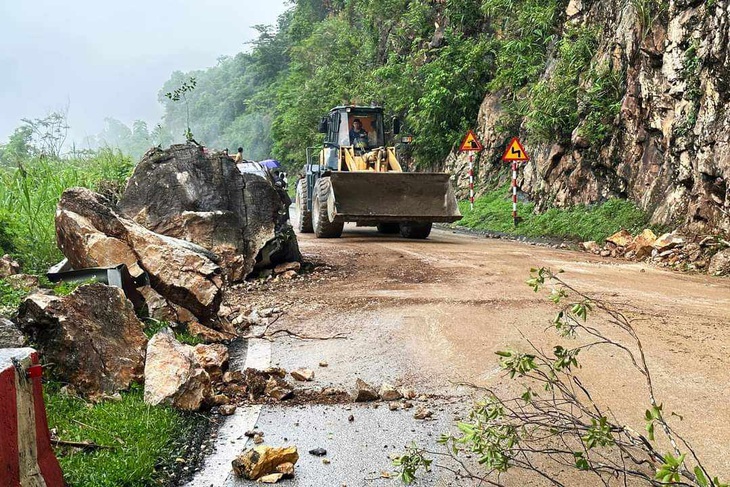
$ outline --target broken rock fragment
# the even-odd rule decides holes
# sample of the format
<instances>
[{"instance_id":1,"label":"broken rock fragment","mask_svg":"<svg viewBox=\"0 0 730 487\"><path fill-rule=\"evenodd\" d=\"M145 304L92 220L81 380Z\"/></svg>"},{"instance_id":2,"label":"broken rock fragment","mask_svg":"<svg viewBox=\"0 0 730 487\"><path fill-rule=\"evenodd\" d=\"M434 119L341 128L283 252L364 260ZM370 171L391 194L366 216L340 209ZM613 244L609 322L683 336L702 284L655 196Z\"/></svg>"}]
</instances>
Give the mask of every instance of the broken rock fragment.
<instances>
[{"instance_id":1,"label":"broken rock fragment","mask_svg":"<svg viewBox=\"0 0 730 487\"><path fill-rule=\"evenodd\" d=\"M606 241L614 244L619 247L627 247L632 243L633 239L631 233L624 229L623 229L607 238Z\"/></svg>"},{"instance_id":2,"label":"broken rock fragment","mask_svg":"<svg viewBox=\"0 0 730 487\"><path fill-rule=\"evenodd\" d=\"M275 448L264 445L260 445L248 450L233 460L232 465L234 473L239 477L250 480L258 480L265 476L273 474L283 474L277 470L280 465L287 464L295 465L299 458L299 455L295 446Z\"/></svg>"},{"instance_id":3,"label":"broken rock fragment","mask_svg":"<svg viewBox=\"0 0 730 487\"><path fill-rule=\"evenodd\" d=\"M194 353L197 360L209 375L212 381L221 381L224 371L228 366L229 356L228 348L224 345L220 344L206 345L200 344L194 347Z\"/></svg>"},{"instance_id":4,"label":"broken rock fragment","mask_svg":"<svg viewBox=\"0 0 730 487\"><path fill-rule=\"evenodd\" d=\"M287 263L281 264L275 267L274 272L276 274L282 274L291 271L298 273L301 268L301 262L289 262Z\"/></svg>"},{"instance_id":5,"label":"broken rock fragment","mask_svg":"<svg viewBox=\"0 0 730 487\"><path fill-rule=\"evenodd\" d=\"M391 384L387 383L383 383L380 390L379 394L382 400L387 401L397 401L403 397L399 391Z\"/></svg>"},{"instance_id":6,"label":"broken rock fragment","mask_svg":"<svg viewBox=\"0 0 730 487\"><path fill-rule=\"evenodd\" d=\"M311 369L301 368L303 369L298 369L291 371L291 375L295 380L302 381L312 381L314 378L314 373Z\"/></svg>"},{"instance_id":7,"label":"broken rock fragment","mask_svg":"<svg viewBox=\"0 0 730 487\"><path fill-rule=\"evenodd\" d=\"M145 366L145 376L144 399L146 403L154 405L167 404L180 409L193 411L199 410L206 400L211 397L211 384L209 375L200 364L196 358L193 347L179 343L170 328L164 328L151 339L147 347L147 356Z\"/></svg>"},{"instance_id":8,"label":"broken rock fragment","mask_svg":"<svg viewBox=\"0 0 730 487\"><path fill-rule=\"evenodd\" d=\"M374 387L373 387L361 379L357 379L354 390L352 395L354 402L365 402L376 401L379 397L377 392Z\"/></svg>"},{"instance_id":9,"label":"broken rock fragment","mask_svg":"<svg viewBox=\"0 0 730 487\"><path fill-rule=\"evenodd\" d=\"M23 334L13 322L4 318L0 317L0 348L23 348L26 344L26 340Z\"/></svg>"},{"instance_id":10,"label":"broken rock fragment","mask_svg":"<svg viewBox=\"0 0 730 487\"><path fill-rule=\"evenodd\" d=\"M38 293L29 295L21 305L18 317L19 328L28 336L48 363L53 363L53 373L58 380L73 384L82 393L89 396L98 396L128 389L132 383L142 381L147 338L143 332L143 326L135 314L132 303L128 300L121 289L97 283L79 287L72 293L64 297Z\"/></svg>"},{"instance_id":11,"label":"broken rock fragment","mask_svg":"<svg viewBox=\"0 0 730 487\"><path fill-rule=\"evenodd\" d=\"M292 397L293 395L293 389L284 381L272 375L267 381L264 393L267 396L277 401L283 401Z\"/></svg>"},{"instance_id":12,"label":"broken rock fragment","mask_svg":"<svg viewBox=\"0 0 730 487\"><path fill-rule=\"evenodd\" d=\"M642 260L647 257L650 256L653 250L653 244L656 242L657 238L653 231L649 229L645 229L642 233L636 236L633 242L632 246L635 253L635 260Z\"/></svg>"},{"instance_id":13,"label":"broken rock fragment","mask_svg":"<svg viewBox=\"0 0 730 487\"><path fill-rule=\"evenodd\" d=\"M0 279L5 278L9 276L14 275L19 273L21 268L18 262L12 259L10 255L6 254L0 258Z\"/></svg>"}]
</instances>

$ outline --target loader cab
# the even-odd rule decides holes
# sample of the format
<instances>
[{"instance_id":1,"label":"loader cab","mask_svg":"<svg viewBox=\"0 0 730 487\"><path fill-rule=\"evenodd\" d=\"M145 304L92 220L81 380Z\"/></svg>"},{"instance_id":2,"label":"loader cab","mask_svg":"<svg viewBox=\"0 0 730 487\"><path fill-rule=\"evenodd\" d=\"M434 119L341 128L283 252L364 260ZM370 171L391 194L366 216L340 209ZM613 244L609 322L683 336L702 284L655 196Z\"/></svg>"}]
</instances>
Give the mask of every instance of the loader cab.
<instances>
[{"instance_id":1,"label":"loader cab","mask_svg":"<svg viewBox=\"0 0 730 487\"><path fill-rule=\"evenodd\" d=\"M383 119L383 109L379 107L340 106L331 110L328 116L323 119L319 131L325 134L325 146L333 148L354 146L361 151L366 151L385 146L385 133ZM355 127L358 121L360 126L359 134Z\"/></svg>"}]
</instances>

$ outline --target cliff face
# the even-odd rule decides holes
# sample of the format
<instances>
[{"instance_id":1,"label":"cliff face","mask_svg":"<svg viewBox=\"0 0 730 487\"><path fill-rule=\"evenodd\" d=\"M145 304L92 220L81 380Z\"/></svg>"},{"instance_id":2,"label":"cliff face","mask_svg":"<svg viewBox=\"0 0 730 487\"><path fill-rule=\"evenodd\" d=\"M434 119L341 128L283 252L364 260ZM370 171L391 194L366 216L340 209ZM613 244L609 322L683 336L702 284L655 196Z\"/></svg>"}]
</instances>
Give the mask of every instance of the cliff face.
<instances>
[{"instance_id":1,"label":"cliff face","mask_svg":"<svg viewBox=\"0 0 730 487\"><path fill-rule=\"evenodd\" d=\"M579 111L578 124L569 140L553 143L532 141L523 121L518 134L509 134L499 128L504 107L501 93L488 93L482 105L478 122L478 132L486 147L478 169L481 182L493 181L502 166L499 158L510 135L527 135L523 141L533 160L524 167L520 182L521 189L537 202L538 208L600 202L612 197L630 198L650 214L654 222L682 227L691 232L730 232L730 115L727 106L730 96L730 55L728 48L730 33L730 0L689 1L619 0L594 1L571 0L561 20L563 33L574 27L595 27L601 31L591 64L607 66L622 77L622 97L608 135L596 144L581 136L581 127L590 116L589 111ZM457 173L460 185L465 184L467 157L452 153L446 167ZM550 79L556 63L557 49L552 49L541 79ZM587 77L581 76L579 83L590 93Z\"/></svg>"}]
</instances>

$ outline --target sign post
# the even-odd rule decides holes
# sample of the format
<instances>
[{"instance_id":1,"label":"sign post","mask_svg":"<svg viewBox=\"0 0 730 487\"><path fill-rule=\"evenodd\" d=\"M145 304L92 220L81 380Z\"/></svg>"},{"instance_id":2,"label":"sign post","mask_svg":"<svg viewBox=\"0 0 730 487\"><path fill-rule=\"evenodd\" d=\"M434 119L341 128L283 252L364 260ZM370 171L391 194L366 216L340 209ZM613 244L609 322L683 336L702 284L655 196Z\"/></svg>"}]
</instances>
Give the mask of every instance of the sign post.
<instances>
[{"instance_id":1,"label":"sign post","mask_svg":"<svg viewBox=\"0 0 730 487\"><path fill-rule=\"evenodd\" d=\"M523 146L518 138L514 136L508 145L502 158L503 162L510 162L512 166L512 213L514 226L518 227L517 199L517 172L520 162L527 162L530 160Z\"/></svg>"},{"instance_id":2,"label":"sign post","mask_svg":"<svg viewBox=\"0 0 730 487\"><path fill-rule=\"evenodd\" d=\"M469 130L466 136L462 142L459 151L462 152L469 152L469 181L470 189L469 198L471 211L474 209L474 153L482 151L483 147L473 130Z\"/></svg>"}]
</instances>

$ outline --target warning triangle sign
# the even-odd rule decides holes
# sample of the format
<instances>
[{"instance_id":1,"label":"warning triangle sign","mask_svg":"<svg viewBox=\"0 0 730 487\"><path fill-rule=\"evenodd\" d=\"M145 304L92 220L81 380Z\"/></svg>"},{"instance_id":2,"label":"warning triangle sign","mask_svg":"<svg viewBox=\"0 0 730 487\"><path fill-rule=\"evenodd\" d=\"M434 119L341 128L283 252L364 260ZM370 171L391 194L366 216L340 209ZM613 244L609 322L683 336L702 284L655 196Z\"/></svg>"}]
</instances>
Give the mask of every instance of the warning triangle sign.
<instances>
[{"instance_id":1,"label":"warning triangle sign","mask_svg":"<svg viewBox=\"0 0 730 487\"><path fill-rule=\"evenodd\" d=\"M462 142L459 151L462 152L478 152L483 150L483 147L473 130L469 130L466 136Z\"/></svg>"},{"instance_id":2,"label":"warning triangle sign","mask_svg":"<svg viewBox=\"0 0 730 487\"><path fill-rule=\"evenodd\" d=\"M514 137L509 143L505 152L502 158L503 161L508 162L526 162L530 160L530 159L525 150L518 137Z\"/></svg>"}]
</instances>

